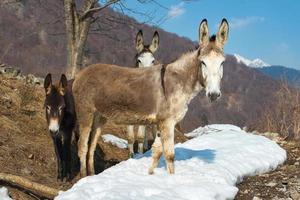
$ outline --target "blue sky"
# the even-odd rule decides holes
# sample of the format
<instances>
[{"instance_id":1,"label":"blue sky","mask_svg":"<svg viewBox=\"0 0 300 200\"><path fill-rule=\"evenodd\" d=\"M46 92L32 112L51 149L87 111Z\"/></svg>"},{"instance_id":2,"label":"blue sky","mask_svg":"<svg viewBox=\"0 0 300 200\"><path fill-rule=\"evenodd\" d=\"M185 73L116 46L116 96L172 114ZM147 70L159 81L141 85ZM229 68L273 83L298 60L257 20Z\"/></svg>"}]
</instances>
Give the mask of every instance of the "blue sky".
<instances>
[{"instance_id":1,"label":"blue sky","mask_svg":"<svg viewBox=\"0 0 300 200\"><path fill-rule=\"evenodd\" d=\"M148 3L141 4L136 0L128 0L124 2L128 7L153 16L150 23L155 24L167 31L175 33L181 36L184 36L196 41L198 36L198 29L199 23L203 18L207 18L211 34L216 32L219 23L223 17L227 18L230 23L230 30L229 41L225 48L225 52L229 54L237 53L249 59L260 58L266 62L272 64L277 64L300 69L300 1L296 0L197 0L191 1L169 0L148 0ZM129 13L129 14L141 22L149 20L143 16L137 14Z\"/></svg>"}]
</instances>

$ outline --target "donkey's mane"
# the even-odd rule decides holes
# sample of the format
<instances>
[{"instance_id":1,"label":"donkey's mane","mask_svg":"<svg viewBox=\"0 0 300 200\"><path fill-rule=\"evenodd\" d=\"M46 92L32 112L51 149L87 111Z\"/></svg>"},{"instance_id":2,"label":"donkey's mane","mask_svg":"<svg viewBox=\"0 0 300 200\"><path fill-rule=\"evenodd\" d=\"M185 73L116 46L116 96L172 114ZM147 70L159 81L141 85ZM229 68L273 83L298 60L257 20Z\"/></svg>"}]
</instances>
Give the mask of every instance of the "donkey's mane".
<instances>
[{"instance_id":1,"label":"donkey's mane","mask_svg":"<svg viewBox=\"0 0 300 200\"><path fill-rule=\"evenodd\" d=\"M216 35L215 34L211 36L209 40L211 42L215 42L216 40Z\"/></svg>"},{"instance_id":2,"label":"donkey's mane","mask_svg":"<svg viewBox=\"0 0 300 200\"><path fill-rule=\"evenodd\" d=\"M173 67L178 68L180 69L184 66L188 66L197 64L198 61L197 56L199 51L198 49L196 50L192 50L186 53L185 53L182 55L177 59L169 64L170 65L175 66Z\"/></svg>"}]
</instances>

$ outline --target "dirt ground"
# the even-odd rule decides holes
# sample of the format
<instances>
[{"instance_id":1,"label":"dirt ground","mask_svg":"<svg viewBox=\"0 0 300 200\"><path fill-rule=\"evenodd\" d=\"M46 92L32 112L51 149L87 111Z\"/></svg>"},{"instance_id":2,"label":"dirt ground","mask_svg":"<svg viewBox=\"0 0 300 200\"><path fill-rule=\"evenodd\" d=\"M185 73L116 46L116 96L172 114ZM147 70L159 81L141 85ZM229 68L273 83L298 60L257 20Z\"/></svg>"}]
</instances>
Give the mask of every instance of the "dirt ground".
<instances>
[{"instance_id":1,"label":"dirt ground","mask_svg":"<svg viewBox=\"0 0 300 200\"><path fill-rule=\"evenodd\" d=\"M262 175L251 177L244 179L242 183L238 184L239 191L236 197L236 200L294 200L300 200L300 148L300 142L292 141L281 141L277 136L269 138L274 140L283 148L287 151L287 159L285 163L272 172L266 173ZM268 133L267 137L271 136L270 135Z\"/></svg>"},{"instance_id":2,"label":"dirt ground","mask_svg":"<svg viewBox=\"0 0 300 200\"><path fill-rule=\"evenodd\" d=\"M79 165L76 151L73 152L74 168L73 170L74 178L71 182L63 183L56 180L56 160L52 140L48 132L45 117L45 112L43 107L44 95L44 89L40 86L26 85L25 82L12 77L6 77L0 74L0 172L8 173L21 176L42 184L63 190L70 188L78 179L78 175ZM126 149L120 149L108 143L99 140L95 158L95 168L97 173L121 161L128 159L130 152ZM0 187L4 186L8 188L10 196L15 200L27 200L40 199L40 197L26 192L6 184L0 181ZM104 128L104 134L113 134L126 140L125 126L117 126L113 124L107 124ZM176 134L175 142L184 142L186 139L182 134Z\"/></svg>"}]
</instances>

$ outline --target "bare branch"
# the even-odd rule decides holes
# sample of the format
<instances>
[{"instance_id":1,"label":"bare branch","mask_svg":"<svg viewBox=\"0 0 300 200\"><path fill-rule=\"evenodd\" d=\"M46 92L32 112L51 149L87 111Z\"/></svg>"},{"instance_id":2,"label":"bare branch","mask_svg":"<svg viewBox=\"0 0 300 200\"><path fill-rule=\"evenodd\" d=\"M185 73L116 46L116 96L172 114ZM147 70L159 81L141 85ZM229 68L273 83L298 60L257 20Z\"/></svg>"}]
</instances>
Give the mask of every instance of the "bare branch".
<instances>
[{"instance_id":1,"label":"bare branch","mask_svg":"<svg viewBox=\"0 0 300 200\"><path fill-rule=\"evenodd\" d=\"M79 18L82 20L83 20L88 17L88 15L92 14L92 13L100 11L110 6L111 5L116 3L120 1L121 0L110 0L108 3L103 6L99 7L92 8L92 7L85 11L84 14ZM92 3L91 5L93 5Z\"/></svg>"}]
</instances>

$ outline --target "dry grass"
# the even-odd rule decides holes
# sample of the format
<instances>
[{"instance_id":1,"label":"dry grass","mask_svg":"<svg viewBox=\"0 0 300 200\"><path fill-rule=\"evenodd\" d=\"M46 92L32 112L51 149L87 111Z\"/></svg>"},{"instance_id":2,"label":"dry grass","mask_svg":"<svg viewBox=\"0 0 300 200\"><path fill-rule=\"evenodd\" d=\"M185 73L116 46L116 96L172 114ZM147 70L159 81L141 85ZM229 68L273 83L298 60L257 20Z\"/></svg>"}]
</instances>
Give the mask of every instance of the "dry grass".
<instances>
[{"instance_id":1,"label":"dry grass","mask_svg":"<svg viewBox=\"0 0 300 200\"><path fill-rule=\"evenodd\" d=\"M274 100L270 103L276 106L269 106L271 105L266 106L266 110L262 117L259 121L259 128L265 131L276 132L280 133L281 137L292 139L300 139L300 94L299 90L292 88L288 85L286 81L282 81L280 88L274 96Z\"/></svg>"}]
</instances>

